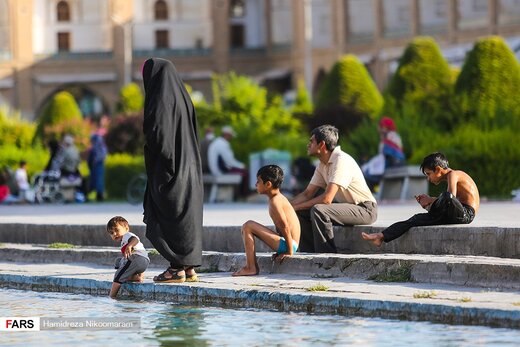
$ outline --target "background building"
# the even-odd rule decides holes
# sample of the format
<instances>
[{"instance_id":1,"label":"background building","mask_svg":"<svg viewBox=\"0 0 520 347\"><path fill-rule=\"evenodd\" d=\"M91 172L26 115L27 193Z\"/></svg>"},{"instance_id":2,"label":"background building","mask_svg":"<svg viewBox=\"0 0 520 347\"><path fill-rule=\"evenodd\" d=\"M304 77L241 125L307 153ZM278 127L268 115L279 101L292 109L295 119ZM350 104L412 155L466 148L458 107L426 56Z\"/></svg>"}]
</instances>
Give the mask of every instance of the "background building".
<instances>
[{"instance_id":1,"label":"background building","mask_svg":"<svg viewBox=\"0 0 520 347\"><path fill-rule=\"evenodd\" d=\"M0 99L21 110L26 118L34 119L45 102L57 91L68 90L76 97L84 115L93 117L114 111L120 87L131 81L140 81L141 65L148 57L157 56L172 60L187 83L209 97L211 75L231 70L252 76L270 88L281 92L291 89L300 78L306 80L308 87L315 89L323 75L342 54L351 53L358 55L368 68L379 87L383 88L406 44L416 35L433 35L439 43L451 64L461 64L467 51L478 37L495 34L504 36L518 57L520 53L520 0L0 0Z\"/></svg>"}]
</instances>

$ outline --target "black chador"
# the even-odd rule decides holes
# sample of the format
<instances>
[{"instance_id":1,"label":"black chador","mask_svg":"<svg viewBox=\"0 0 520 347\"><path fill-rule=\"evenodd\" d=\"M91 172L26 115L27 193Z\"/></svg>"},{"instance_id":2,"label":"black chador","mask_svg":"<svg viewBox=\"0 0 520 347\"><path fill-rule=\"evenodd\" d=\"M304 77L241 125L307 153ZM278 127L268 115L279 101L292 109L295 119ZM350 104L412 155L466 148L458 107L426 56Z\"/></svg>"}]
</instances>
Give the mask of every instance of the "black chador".
<instances>
[{"instance_id":1,"label":"black chador","mask_svg":"<svg viewBox=\"0 0 520 347\"><path fill-rule=\"evenodd\" d=\"M144 122L143 127L145 138L144 156L148 181L144 201L144 221L146 225L146 235L158 252L170 262L171 268L176 269L201 265L202 258L203 186L196 117L194 107L187 91L173 64L168 60L153 58L147 60L143 67L143 80L145 91Z\"/></svg>"}]
</instances>

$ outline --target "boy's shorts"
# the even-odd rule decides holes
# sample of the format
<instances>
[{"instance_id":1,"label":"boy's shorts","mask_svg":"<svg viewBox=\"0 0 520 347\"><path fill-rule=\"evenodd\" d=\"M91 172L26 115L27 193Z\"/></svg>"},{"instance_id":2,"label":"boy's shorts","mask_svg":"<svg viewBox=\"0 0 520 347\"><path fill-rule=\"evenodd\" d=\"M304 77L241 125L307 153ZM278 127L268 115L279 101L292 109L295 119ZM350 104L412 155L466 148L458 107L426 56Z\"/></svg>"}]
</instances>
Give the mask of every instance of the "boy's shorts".
<instances>
[{"instance_id":1,"label":"boy's shorts","mask_svg":"<svg viewBox=\"0 0 520 347\"><path fill-rule=\"evenodd\" d=\"M287 243L284 237L281 237L280 240L279 246L277 252L279 254L286 253L287 251ZM298 245L295 240L292 240L293 246L293 253L297 252L298 246Z\"/></svg>"},{"instance_id":2,"label":"boy's shorts","mask_svg":"<svg viewBox=\"0 0 520 347\"><path fill-rule=\"evenodd\" d=\"M117 258L121 261L116 261L116 266L119 265L118 269L115 274L113 282L119 283L123 283L128 281L131 277L138 273L142 273L146 270L148 266L150 261L149 259L139 255L133 254L128 259L122 258Z\"/></svg>"}]
</instances>

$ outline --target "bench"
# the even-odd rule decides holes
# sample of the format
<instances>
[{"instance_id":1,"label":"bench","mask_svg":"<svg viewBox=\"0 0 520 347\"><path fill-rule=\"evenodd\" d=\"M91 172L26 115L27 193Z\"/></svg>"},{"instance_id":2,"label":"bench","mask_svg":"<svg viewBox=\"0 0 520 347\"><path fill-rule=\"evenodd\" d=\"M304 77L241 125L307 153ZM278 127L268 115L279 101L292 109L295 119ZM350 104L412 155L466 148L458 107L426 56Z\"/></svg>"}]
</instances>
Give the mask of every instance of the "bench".
<instances>
[{"instance_id":1,"label":"bench","mask_svg":"<svg viewBox=\"0 0 520 347\"><path fill-rule=\"evenodd\" d=\"M209 195L207 201L210 203L214 203L218 201L233 201L234 197L234 192L235 186L237 186L241 183L242 177L238 174L229 174L221 175L217 176L209 174L203 174L203 180L204 186L208 185L211 186Z\"/></svg>"},{"instance_id":2,"label":"bench","mask_svg":"<svg viewBox=\"0 0 520 347\"><path fill-rule=\"evenodd\" d=\"M77 189L81 187L82 183L82 177L69 176L71 177L61 177L59 181L61 196L63 201L72 202L76 201L76 193ZM56 202L60 202L58 197Z\"/></svg>"},{"instance_id":3,"label":"bench","mask_svg":"<svg viewBox=\"0 0 520 347\"><path fill-rule=\"evenodd\" d=\"M420 194L426 194L428 191L428 183L419 166L404 166L391 168L386 170L381 181L379 195L379 200L397 200L404 201L414 199L414 196Z\"/></svg>"}]
</instances>

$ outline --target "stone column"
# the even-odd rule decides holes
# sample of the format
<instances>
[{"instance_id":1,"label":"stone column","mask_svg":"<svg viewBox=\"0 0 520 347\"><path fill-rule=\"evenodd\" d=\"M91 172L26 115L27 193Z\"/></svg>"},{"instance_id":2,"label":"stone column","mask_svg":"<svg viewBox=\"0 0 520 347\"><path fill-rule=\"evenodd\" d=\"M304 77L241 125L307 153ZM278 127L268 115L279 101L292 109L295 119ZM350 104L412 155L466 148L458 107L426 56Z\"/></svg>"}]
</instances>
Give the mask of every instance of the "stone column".
<instances>
[{"instance_id":1,"label":"stone column","mask_svg":"<svg viewBox=\"0 0 520 347\"><path fill-rule=\"evenodd\" d=\"M214 70L218 73L223 73L229 71L230 61L230 35L229 12L229 8L230 4L229 0L211 0L213 16L213 43L212 50L214 65Z\"/></svg>"},{"instance_id":2,"label":"stone column","mask_svg":"<svg viewBox=\"0 0 520 347\"><path fill-rule=\"evenodd\" d=\"M264 3L264 14L266 29L266 49L269 55L272 51L272 21L271 0L265 0Z\"/></svg>"},{"instance_id":3,"label":"stone column","mask_svg":"<svg viewBox=\"0 0 520 347\"><path fill-rule=\"evenodd\" d=\"M498 0L488 0L488 11L489 33L495 36L498 32L498 15L499 7Z\"/></svg>"},{"instance_id":4,"label":"stone column","mask_svg":"<svg viewBox=\"0 0 520 347\"><path fill-rule=\"evenodd\" d=\"M132 69L133 41L132 33L133 13L133 2L124 0L111 0L110 15L113 27L113 53L114 67L117 73L116 94L122 86L132 81Z\"/></svg>"},{"instance_id":5,"label":"stone column","mask_svg":"<svg viewBox=\"0 0 520 347\"><path fill-rule=\"evenodd\" d=\"M33 7L33 0L10 0L8 5L11 10L10 14L11 40L11 46L13 66L13 72L14 88L13 92L14 98L14 106L20 110L24 118L31 120L35 117L33 112L37 105L33 105L34 93L31 71L31 67L34 62L32 29Z\"/></svg>"},{"instance_id":6,"label":"stone column","mask_svg":"<svg viewBox=\"0 0 520 347\"><path fill-rule=\"evenodd\" d=\"M419 4L419 0L411 0L410 9L411 7L411 31L412 37L420 35L420 19Z\"/></svg>"},{"instance_id":7,"label":"stone column","mask_svg":"<svg viewBox=\"0 0 520 347\"><path fill-rule=\"evenodd\" d=\"M459 19L458 6L458 0L449 0L448 3L448 39L450 43L454 43L457 41L458 23Z\"/></svg>"},{"instance_id":8,"label":"stone column","mask_svg":"<svg viewBox=\"0 0 520 347\"><path fill-rule=\"evenodd\" d=\"M291 67L293 74L293 85L296 86L299 80L305 80L304 56L305 52L304 17L304 9L302 0L292 0L292 15L293 37L293 42L291 48Z\"/></svg>"},{"instance_id":9,"label":"stone column","mask_svg":"<svg viewBox=\"0 0 520 347\"><path fill-rule=\"evenodd\" d=\"M380 90L383 88L386 79L385 72L385 61L383 61L381 56L381 52L383 48L384 34L384 9L383 5L382 0L372 0L373 2L375 23L374 36L374 45L375 49L374 54L375 59L374 66L374 79L376 84Z\"/></svg>"}]
</instances>

